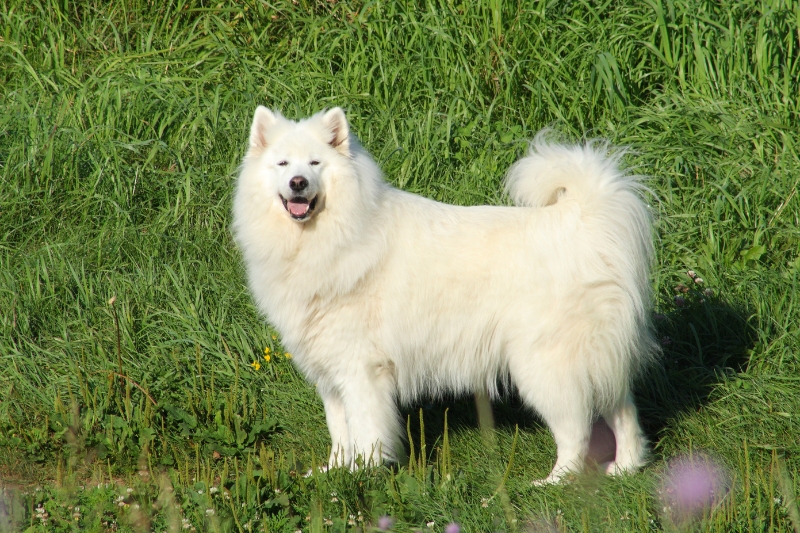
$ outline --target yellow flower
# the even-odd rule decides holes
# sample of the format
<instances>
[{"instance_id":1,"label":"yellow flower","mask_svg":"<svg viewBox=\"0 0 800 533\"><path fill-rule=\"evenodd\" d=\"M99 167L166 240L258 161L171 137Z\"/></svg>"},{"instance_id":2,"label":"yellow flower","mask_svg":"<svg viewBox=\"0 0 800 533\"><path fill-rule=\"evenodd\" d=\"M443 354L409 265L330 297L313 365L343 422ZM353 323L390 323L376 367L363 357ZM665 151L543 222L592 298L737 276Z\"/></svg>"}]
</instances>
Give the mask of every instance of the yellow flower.
<instances>
[{"instance_id":1,"label":"yellow flower","mask_svg":"<svg viewBox=\"0 0 800 533\"><path fill-rule=\"evenodd\" d=\"M264 359L267 363L268 362L271 360L271 356L269 355L264 355Z\"/></svg>"},{"instance_id":2,"label":"yellow flower","mask_svg":"<svg viewBox=\"0 0 800 533\"><path fill-rule=\"evenodd\" d=\"M270 349L268 346L264 348L264 354L268 354L270 353Z\"/></svg>"},{"instance_id":3,"label":"yellow flower","mask_svg":"<svg viewBox=\"0 0 800 533\"><path fill-rule=\"evenodd\" d=\"M253 367L256 371L260 370L261 365L260 364L258 361L254 361L253 363L249 365L249 366Z\"/></svg>"},{"instance_id":4,"label":"yellow flower","mask_svg":"<svg viewBox=\"0 0 800 533\"><path fill-rule=\"evenodd\" d=\"M276 335L272 335L271 337L274 341L275 339L276 341L277 337Z\"/></svg>"},{"instance_id":5,"label":"yellow flower","mask_svg":"<svg viewBox=\"0 0 800 533\"><path fill-rule=\"evenodd\" d=\"M292 354L288 352L287 351L284 355L287 359L291 359L292 358Z\"/></svg>"}]
</instances>

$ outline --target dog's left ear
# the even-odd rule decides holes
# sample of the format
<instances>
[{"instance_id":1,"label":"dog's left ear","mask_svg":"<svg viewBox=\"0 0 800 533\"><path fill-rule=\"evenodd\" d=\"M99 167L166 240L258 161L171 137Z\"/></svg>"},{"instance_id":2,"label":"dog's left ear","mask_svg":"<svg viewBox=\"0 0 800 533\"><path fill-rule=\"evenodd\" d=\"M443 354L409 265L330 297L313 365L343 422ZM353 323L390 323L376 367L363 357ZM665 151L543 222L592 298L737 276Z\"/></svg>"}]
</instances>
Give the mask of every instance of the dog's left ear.
<instances>
[{"instance_id":1,"label":"dog's left ear","mask_svg":"<svg viewBox=\"0 0 800 533\"><path fill-rule=\"evenodd\" d=\"M329 144L343 155L350 157L349 126L344 112L341 108L337 107L326 112L323 118L323 122L330 132L330 136Z\"/></svg>"}]
</instances>

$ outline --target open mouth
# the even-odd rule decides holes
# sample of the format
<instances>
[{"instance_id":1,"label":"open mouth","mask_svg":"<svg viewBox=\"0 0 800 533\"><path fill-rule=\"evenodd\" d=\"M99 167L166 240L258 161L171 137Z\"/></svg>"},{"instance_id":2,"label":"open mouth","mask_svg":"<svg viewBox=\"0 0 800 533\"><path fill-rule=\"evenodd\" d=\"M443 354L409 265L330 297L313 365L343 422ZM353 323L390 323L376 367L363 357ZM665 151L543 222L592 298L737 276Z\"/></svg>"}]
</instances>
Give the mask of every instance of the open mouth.
<instances>
[{"instance_id":1,"label":"open mouth","mask_svg":"<svg viewBox=\"0 0 800 533\"><path fill-rule=\"evenodd\" d=\"M284 207L293 219L302 220L308 217L312 213L316 206L317 202L317 197L315 196L310 202L307 198L298 196L290 198L288 200L281 195L279 195Z\"/></svg>"}]
</instances>

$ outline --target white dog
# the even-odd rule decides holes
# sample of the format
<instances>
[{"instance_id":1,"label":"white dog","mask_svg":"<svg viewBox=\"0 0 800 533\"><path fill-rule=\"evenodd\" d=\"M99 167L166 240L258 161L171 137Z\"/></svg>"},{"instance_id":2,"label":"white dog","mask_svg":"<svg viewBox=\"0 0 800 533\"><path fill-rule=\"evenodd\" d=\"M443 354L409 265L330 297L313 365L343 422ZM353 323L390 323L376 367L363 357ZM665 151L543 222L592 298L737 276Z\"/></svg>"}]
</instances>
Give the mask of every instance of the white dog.
<instances>
[{"instance_id":1,"label":"white dog","mask_svg":"<svg viewBox=\"0 0 800 533\"><path fill-rule=\"evenodd\" d=\"M561 146L537 138L528 154L511 168L505 186L518 207L463 207L446 205L392 188L383 181L380 170L350 132L343 110L336 108L296 122L258 106L235 194L233 232L244 257L251 291L259 308L280 333L299 370L319 388L332 441L330 463L354 467L359 456L367 463L398 459L403 450L397 402L410 402L422 396L484 392L495 398L500 383L514 385L525 403L547 423L557 444L557 460L547 482L584 466L593 420L602 415L616 436L616 457L608 472L631 471L643 464L646 448L629 390L632 377L654 352L649 321L649 268L652 252L650 215L638 193L642 186L618 169L618 157L607 156L605 145Z\"/></svg>"}]
</instances>

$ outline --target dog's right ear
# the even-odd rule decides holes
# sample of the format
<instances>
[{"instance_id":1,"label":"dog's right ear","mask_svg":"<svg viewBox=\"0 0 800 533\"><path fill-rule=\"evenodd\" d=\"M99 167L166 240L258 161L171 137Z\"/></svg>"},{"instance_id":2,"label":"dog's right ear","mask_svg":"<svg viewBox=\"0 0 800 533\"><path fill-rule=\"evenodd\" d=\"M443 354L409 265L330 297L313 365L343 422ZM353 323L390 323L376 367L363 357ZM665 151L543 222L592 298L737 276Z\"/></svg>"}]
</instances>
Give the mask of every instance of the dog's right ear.
<instances>
[{"instance_id":1,"label":"dog's right ear","mask_svg":"<svg viewBox=\"0 0 800 533\"><path fill-rule=\"evenodd\" d=\"M274 126L278 119L275 114L264 106L258 106L256 110L251 128L249 143L251 152L258 150L264 150L267 146L267 133L270 128Z\"/></svg>"}]
</instances>

